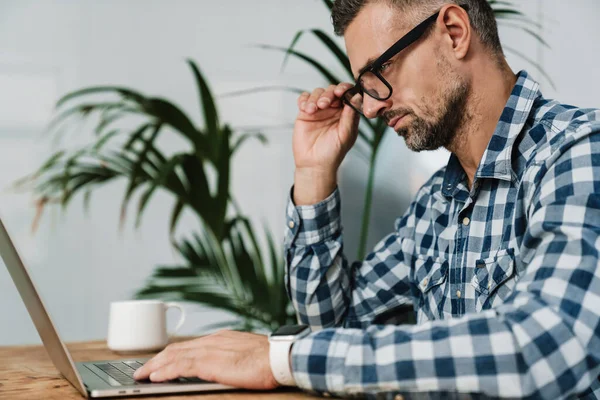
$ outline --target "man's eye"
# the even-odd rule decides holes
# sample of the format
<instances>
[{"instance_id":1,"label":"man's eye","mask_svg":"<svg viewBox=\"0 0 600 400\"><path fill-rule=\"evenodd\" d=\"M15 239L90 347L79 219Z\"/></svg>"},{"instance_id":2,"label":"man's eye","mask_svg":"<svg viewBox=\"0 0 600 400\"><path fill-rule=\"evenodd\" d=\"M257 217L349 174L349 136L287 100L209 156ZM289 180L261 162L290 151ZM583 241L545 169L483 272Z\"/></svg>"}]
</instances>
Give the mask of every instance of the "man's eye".
<instances>
[{"instance_id":1,"label":"man's eye","mask_svg":"<svg viewBox=\"0 0 600 400\"><path fill-rule=\"evenodd\" d=\"M389 66L391 66L391 62L388 62L384 64L379 68L379 72L383 72L387 69L388 69Z\"/></svg>"}]
</instances>

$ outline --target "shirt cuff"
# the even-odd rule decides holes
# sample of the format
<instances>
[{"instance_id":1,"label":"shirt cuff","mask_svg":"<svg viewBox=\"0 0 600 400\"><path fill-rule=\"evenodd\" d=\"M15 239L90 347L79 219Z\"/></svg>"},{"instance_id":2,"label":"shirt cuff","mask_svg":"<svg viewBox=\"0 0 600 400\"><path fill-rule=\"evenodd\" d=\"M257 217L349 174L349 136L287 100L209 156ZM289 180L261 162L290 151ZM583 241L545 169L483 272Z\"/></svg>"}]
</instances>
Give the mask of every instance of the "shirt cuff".
<instances>
[{"instance_id":1,"label":"shirt cuff","mask_svg":"<svg viewBox=\"0 0 600 400\"><path fill-rule=\"evenodd\" d=\"M340 212L341 204L339 189L337 187L332 194L324 200L314 205L304 206L296 206L293 201L293 192L294 188L292 187L287 207L285 242L286 247L290 247L293 242L297 246L308 246L316 244L326 240L340 232L341 228Z\"/></svg>"}]
</instances>

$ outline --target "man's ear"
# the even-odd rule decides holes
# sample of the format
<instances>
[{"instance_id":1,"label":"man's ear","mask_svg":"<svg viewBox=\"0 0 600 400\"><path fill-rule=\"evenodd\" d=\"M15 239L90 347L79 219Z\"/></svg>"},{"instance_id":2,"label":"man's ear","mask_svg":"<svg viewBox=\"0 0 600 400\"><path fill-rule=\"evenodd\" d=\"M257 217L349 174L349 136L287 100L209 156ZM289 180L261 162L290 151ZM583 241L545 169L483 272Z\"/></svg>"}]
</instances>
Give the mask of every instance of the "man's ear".
<instances>
[{"instance_id":1,"label":"man's ear","mask_svg":"<svg viewBox=\"0 0 600 400\"><path fill-rule=\"evenodd\" d=\"M465 58L470 48L472 29L468 14L463 8L455 4L449 4L441 9L440 14L438 18L438 22L441 26L443 33L451 46L452 52L457 59L460 60Z\"/></svg>"}]
</instances>

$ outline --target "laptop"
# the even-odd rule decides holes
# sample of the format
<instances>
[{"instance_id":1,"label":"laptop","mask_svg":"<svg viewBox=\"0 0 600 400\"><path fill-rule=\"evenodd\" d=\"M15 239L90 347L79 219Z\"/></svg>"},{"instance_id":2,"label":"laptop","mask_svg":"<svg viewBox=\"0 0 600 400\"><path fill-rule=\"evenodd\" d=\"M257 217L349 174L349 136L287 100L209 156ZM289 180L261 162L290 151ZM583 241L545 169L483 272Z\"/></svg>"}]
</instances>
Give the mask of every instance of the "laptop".
<instances>
[{"instance_id":1,"label":"laptop","mask_svg":"<svg viewBox=\"0 0 600 400\"><path fill-rule=\"evenodd\" d=\"M52 362L59 371L83 396L92 398L111 397L119 397L155 394L178 394L192 392L231 390L236 388L216 383L205 381L198 378L180 378L174 381L159 383L153 383L149 381L139 382L133 379L133 373L148 359L103 360L88 362L74 362L69 352L54 326L28 273L4 225L0 219L0 254L21 296Z\"/></svg>"}]
</instances>

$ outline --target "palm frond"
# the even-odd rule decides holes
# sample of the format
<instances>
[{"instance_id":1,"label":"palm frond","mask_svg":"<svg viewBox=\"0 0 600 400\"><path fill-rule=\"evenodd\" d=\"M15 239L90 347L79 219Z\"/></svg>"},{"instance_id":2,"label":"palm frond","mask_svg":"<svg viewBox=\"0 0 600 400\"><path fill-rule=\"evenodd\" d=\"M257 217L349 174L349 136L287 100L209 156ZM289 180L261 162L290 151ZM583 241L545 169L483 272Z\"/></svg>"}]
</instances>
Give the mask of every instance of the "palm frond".
<instances>
[{"instance_id":1,"label":"palm frond","mask_svg":"<svg viewBox=\"0 0 600 400\"><path fill-rule=\"evenodd\" d=\"M196 81L200 103L202 107L206 128L207 134L210 139L208 143L214 151L214 143L218 140L220 124L219 123L217 108L212 93L206 80L201 73L195 62L188 58L188 63L192 71Z\"/></svg>"},{"instance_id":2,"label":"palm frond","mask_svg":"<svg viewBox=\"0 0 600 400\"><path fill-rule=\"evenodd\" d=\"M304 61L310 65L314 68L331 84L337 84L342 81L338 78L326 68L324 67L322 63L318 61L314 58L302 53L295 50L289 50L283 47L268 45L258 45L257 47L268 50L275 50L290 54Z\"/></svg>"}]
</instances>

